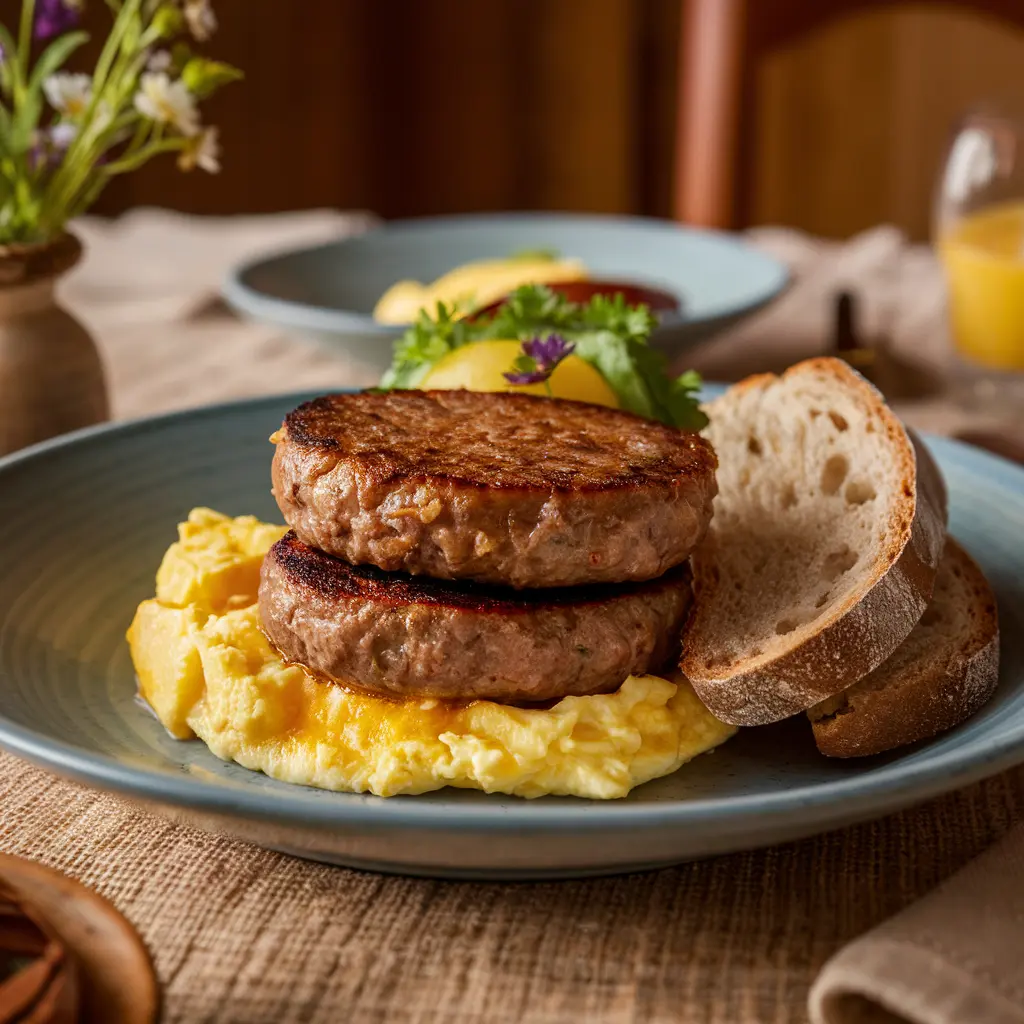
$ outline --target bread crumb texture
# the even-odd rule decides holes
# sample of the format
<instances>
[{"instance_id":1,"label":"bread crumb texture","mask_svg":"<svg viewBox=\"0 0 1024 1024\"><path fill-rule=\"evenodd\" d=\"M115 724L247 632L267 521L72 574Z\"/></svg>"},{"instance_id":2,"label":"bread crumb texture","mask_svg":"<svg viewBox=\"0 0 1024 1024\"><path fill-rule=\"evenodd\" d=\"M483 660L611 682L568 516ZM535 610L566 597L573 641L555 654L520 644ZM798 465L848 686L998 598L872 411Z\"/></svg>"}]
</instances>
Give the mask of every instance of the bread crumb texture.
<instances>
[{"instance_id":1,"label":"bread crumb texture","mask_svg":"<svg viewBox=\"0 0 1024 1024\"><path fill-rule=\"evenodd\" d=\"M693 557L697 606L684 639L682 668L713 711L744 725L763 724L796 713L847 686L886 659L908 634L927 603L945 535L945 491L928 453L918 448L872 386L836 359L817 359L798 364L781 376L761 375L739 383L706 409L711 420L705 432L719 456L718 491L708 535Z\"/></svg>"}]
</instances>

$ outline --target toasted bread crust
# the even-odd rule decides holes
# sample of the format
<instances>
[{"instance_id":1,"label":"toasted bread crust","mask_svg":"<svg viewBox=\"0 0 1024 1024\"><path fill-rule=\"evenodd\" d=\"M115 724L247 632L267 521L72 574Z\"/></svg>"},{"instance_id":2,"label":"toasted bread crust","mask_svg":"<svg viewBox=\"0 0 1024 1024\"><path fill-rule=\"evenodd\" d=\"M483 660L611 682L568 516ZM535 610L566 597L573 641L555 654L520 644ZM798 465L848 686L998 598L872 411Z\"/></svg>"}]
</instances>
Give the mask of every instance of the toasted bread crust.
<instances>
[{"instance_id":1,"label":"toasted bread crust","mask_svg":"<svg viewBox=\"0 0 1024 1024\"><path fill-rule=\"evenodd\" d=\"M959 724L975 713L991 696L998 682L999 634L997 606L992 589L978 565L952 538L948 538L943 568L960 574L973 606L974 628L964 643L951 642L927 652L927 666L918 661L907 665L901 659L891 658L847 692L826 703L831 707L812 708L808 713L819 750L827 756L845 758L876 754L937 735ZM913 644L913 633L907 642Z\"/></svg>"},{"instance_id":2,"label":"toasted bread crust","mask_svg":"<svg viewBox=\"0 0 1024 1024\"><path fill-rule=\"evenodd\" d=\"M723 676L706 668L713 655L701 633L701 605L714 600L716 570L712 558L699 549L693 557L695 604L684 635L681 668L706 706L721 720L741 726L764 725L795 715L846 689L884 661L910 633L927 607L944 544L947 504L945 485L936 464L917 437L905 428L886 405L880 393L843 361L827 358L807 360L787 370L783 377L809 371L834 376L840 385L857 390L880 422L894 445L901 449L901 496L890 516L888 543L866 588L839 604L811 637L774 659L756 658ZM774 375L756 375L734 386L739 389L762 389L777 379Z\"/></svg>"},{"instance_id":3,"label":"toasted bread crust","mask_svg":"<svg viewBox=\"0 0 1024 1024\"><path fill-rule=\"evenodd\" d=\"M709 444L699 436L612 409L521 394L401 391L326 396L299 407L285 419L272 466L275 496L286 520L304 542L350 562L445 579L467 579L519 588L554 587L653 579L684 560L706 531L715 489L716 458Z\"/></svg>"},{"instance_id":4,"label":"toasted bread crust","mask_svg":"<svg viewBox=\"0 0 1024 1024\"><path fill-rule=\"evenodd\" d=\"M356 567L311 548L289 533L270 550L263 564L259 598L262 627L286 657L341 682L387 696L532 702L613 691L630 675L656 671L677 654L680 630L691 598L688 569L683 565L652 582L565 590L516 592L464 582L437 581L383 572L373 567Z\"/></svg>"}]
</instances>

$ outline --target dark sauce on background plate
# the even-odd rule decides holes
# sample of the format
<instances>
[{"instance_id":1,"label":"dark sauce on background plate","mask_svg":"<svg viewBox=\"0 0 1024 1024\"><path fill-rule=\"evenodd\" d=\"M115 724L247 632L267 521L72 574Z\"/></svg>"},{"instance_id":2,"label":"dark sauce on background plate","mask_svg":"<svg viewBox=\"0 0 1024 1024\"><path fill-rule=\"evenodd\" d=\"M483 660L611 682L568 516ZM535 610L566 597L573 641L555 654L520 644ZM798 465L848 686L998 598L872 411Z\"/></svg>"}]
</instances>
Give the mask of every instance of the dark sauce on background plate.
<instances>
[{"instance_id":1,"label":"dark sauce on background plate","mask_svg":"<svg viewBox=\"0 0 1024 1024\"><path fill-rule=\"evenodd\" d=\"M588 302L596 295L604 295L612 297L619 293L628 305L645 304L656 314L677 313L681 311L681 303L678 297L670 293L643 285L623 281L607 280L580 280L578 281L554 282L546 285L552 290L566 297L569 301L582 304ZM506 296L476 311L474 318L492 313L507 301Z\"/></svg>"}]
</instances>

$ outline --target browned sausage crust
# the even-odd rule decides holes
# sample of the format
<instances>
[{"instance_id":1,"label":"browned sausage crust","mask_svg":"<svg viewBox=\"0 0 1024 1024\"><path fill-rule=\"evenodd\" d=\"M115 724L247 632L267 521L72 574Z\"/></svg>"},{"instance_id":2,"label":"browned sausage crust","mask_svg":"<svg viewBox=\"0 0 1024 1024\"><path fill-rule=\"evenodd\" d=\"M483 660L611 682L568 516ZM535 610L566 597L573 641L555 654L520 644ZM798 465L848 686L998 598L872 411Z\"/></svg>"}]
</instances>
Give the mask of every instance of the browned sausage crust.
<instances>
[{"instance_id":1,"label":"browned sausage crust","mask_svg":"<svg viewBox=\"0 0 1024 1024\"><path fill-rule=\"evenodd\" d=\"M373 567L356 567L305 545L290 532L269 551L263 566L258 599L264 631L286 657L341 681L382 695L528 702L613 691L630 675L656 670L673 656L690 601L689 568L680 566L653 582L538 591L512 591L469 582L440 581L383 572Z\"/></svg>"},{"instance_id":2,"label":"browned sausage crust","mask_svg":"<svg viewBox=\"0 0 1024 1024\"><path fill-rule=\"evenodd\" d=\"M700 436L616 410L576 402L505 393L395 391L325 396L301 406L285 418L273 462L274 492L286 522L305 543L351 562L445 579L465 579L528 588L653 579L686 559L706 531L716 490L714 452Z\"/></svg>"}]
</instances>

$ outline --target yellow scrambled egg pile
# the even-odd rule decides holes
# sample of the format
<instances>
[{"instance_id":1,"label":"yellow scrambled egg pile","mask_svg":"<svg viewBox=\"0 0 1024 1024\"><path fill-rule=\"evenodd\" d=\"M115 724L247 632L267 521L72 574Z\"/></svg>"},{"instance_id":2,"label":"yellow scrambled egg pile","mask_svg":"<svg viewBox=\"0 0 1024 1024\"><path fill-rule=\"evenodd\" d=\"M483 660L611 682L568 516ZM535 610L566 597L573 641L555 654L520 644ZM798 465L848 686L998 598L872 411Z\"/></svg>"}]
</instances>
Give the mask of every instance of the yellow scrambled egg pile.
<instances>
[{"instance_id":1,"label":"yellow scrambled egg pile","mask_svg":"<svg viewBox=\"0 0 1024 1024\"><path fill-rule=\"evenodd\" d=\"M553 794L602 799L623 797L636 785L673 772L692 757L716 747L736 731L707 713L688 685L651 676L630 677L615 694L565 698L548 710L521 709L484 701L454 704L430 700L391 701L344 689L283 660L260 630L256 601L261 560L285 529L246 516L233 519L207 509L195 509L179 528L179 540L168 549L157 575L155 599L143 601L127 634L142 696L174 737L202 739L214 754L284 781L349 792L370 792L381 796L422 793L449 785L531 797Z\"/></svg>"}]
</instances>

